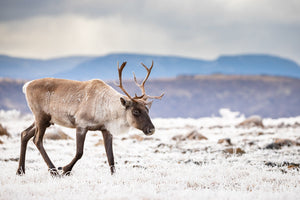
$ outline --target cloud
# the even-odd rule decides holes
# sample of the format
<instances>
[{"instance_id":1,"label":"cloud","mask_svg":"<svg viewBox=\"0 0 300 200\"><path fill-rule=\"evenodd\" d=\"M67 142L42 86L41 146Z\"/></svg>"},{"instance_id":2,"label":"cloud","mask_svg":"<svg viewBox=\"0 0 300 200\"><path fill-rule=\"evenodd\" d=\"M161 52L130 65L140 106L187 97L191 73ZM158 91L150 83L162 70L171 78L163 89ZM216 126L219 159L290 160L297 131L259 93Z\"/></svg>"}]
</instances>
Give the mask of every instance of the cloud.
<instances>
[{"instance_id":1,"label":"cloud","mask_svg":"<svg viewBox=\"0 0 300 200\"><path fill-rule=\"evenodd\" d=\"M0 4L0 53L30 57L49 57L76 54L104 54L112 52L130 52L160 54L171 54L210 59L222 54L255 53L266 53L279 55L300 61L300 1L294 0L283 1L279 0L214 0L210 1L196 0L176 1L159 0L145 1L133 0L129 1L115 0L109 1L87 0L83 1L67 0L31 0L25 1L3 0Z\"/></svg>"},{"instance_id":2,"label":"cloud","mask_svg":"<svg viewBox=\"0 0 300 200\"><path fill-rule=\"evenodd\" d=\"M2 0L0 3L0 20L15 20L40 16L75 15L79 15L92 18L103 17L118 15L126 18L131 17L149 21L160 22L168 24L175 22L182 24L187 22L190 23L196 20L198 22L213 22L217 21L221 22L250 21L269 21L291 23L300 22L300 2L297 0L288 0L284 1L280 0L213 0L209 1L201 0L172 1L168 0L147 0L143 1L137 0L131 0L127 1L119 0L45 0L28 0L24 1L14 0Z\"/></svg>"},{"instance_id":3,"label":"cloud","mask_svg":"<svg viewBox=\"0 0 300 200\"><path fill-rule=\"evenodd\" d=\"M155 52L156 48L162 47L170 42L167 36L158 27L141 24L137 22L128 22L119 17L115 17L92 19L70 15L55 17L44 17L32 18L25 20L12 22L7 24L3 23L0 26L0 35L6 35L6 37L0 37L0 52L10 52L10 54L21 55L28 57L53 57L65 55L92 54L104 54L109 52L122 51L130 51Z\"/></svg>"}]
</instances>

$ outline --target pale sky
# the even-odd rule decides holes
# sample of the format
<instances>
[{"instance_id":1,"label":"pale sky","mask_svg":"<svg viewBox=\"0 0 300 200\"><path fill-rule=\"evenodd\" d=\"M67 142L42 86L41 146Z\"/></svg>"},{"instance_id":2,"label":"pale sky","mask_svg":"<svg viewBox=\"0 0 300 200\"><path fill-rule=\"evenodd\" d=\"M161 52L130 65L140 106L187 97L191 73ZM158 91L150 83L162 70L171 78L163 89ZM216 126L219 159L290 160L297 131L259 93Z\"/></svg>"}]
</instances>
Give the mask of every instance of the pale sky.
<instances>
[{"instance_id":1,"label":"pale sky","mask_svg":"<svg viewBox=\"0 0 300 200\"><path fill-rule=\"evenodd\" d=\"M221 55L256 53L270 54L292 59L300 64L300 0L183 0L174 1L160 0L78 0L0 0L0 54L32 58L49 58L73 55L104 55L110 53L140 53L164 55L176 55L204 59L214 59Z\"/></svg>"}]
</instances>

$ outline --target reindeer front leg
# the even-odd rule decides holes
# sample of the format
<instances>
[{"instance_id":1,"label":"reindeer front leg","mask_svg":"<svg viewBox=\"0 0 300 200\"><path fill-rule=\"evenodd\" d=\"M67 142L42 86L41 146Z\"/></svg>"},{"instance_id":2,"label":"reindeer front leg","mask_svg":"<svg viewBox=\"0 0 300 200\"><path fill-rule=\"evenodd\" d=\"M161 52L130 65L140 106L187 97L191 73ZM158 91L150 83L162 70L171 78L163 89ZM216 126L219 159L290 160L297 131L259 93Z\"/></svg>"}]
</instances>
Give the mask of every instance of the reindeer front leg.
<instances>
[{"instance_id":1,"label":"reindeer front leg","mask_svg":"<svg viewBox=\"0 0 300 200\"><path fill-rule=\"evenodd\" d=\"M77 127L76 130L76 154L72 161L69 164L62 168L63 170L63 174L66 175L70 175L72 169L76 162L81 158L83 154L85 138L87 133L87 129L85 128Z\"/></svg>"},{"instance_id":2,"label":"reindeer front leg","mask_svg":"<svg viewBox=\"0 0 300 200\"><path fill-rule=\"evenodd\" d=\"M105 148L107 157L111 172L112 176L115 173L114 160L112 144L112 141L113 137L111 133L107 130L102 130L102 132L104 143Z\"/></svg>"}]
</instances>

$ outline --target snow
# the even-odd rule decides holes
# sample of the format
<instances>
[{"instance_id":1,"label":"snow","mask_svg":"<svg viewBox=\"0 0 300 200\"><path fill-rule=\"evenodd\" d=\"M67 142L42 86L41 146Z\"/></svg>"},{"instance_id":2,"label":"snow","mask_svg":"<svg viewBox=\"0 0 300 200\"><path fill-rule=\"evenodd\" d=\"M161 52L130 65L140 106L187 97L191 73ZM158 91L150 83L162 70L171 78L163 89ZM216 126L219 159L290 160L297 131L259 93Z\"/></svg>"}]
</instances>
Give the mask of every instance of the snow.
<instances>
[{"instance_id":1,"label":"snow","mask_svg":"<svg viewBox=\"0 0 300 200\"><path fill-rule=\"evenodd\" d=\"M284 138L299 141L300 126L292 126L300 121L300 117L277 119L262 119L266 128L256 127L247 128L235 127L246 118L238 113L224 109L220 111L221 117L215 117L195 119L152 119L157 132L151 137L145 137L141 131L132 130L127 134L114 136L114 151L117 173L111 177L103 145L95 146L102 137L101 132L89 132L86 139L83 157L75 166L70 177L54 178L49 175L46 164L31 140L28 144L26 159L26 175L20 177L15 175L18 165L18 160L20 148L20 132L33 122L33 117L29 115L23 116L17 111L0 111L0 122L11 133L11 137L0 137L4 144L0 144L0 199L157 199L280 199L297 199L300 191L300 176L299 168L290 170L287 166L279 167L271 167L264 164L268 162L280 163L287 162L300 163L300 146L284 147L278 150L263 149L267 144L272 143L275 138ZM57 167L65 165L72 160L75 153L75 140L45 140L45 148L53 162ZM233 146L242 148L246 153L242 155L229 155L222 151L228 147L224 144L218 144L218 140L223 138L230 138ZM192 140L176 141L171 138L177 135L186 135L194 129L208 138L208 140ZM75 130L59 127L71 137L75 139ZM145 139L141 141L129 137L138 135ZM250 141L254 145L249 145Z\"/></svg>"}]
</instances>

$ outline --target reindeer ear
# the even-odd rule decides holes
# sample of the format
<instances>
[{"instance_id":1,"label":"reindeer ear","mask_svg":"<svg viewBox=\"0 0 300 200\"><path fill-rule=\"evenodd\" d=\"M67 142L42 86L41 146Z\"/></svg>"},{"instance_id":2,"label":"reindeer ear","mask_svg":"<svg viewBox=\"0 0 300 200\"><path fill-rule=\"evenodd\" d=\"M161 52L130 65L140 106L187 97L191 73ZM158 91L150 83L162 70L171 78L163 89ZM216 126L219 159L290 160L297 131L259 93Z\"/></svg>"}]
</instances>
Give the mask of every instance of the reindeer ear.
<instances>
[{"instance_id":1,"label":"reindeer ear","mask_svg":"<svg viewBox=\"0 0 300 200\"><path fill-rule=\"evenodd\" d=\"M120 96L120 100L122 105L127 108L128 107L131 105L131 101L126 99L127 98L121 97Z\"/></svg>"},{"instance_id":2,"label":"reindeer ear","mask_svg":"<svg viewBox=\"0 0 300 200\"><path fill-rule=\"evenodd\" d=\"M147 102L146 104L149 110L150 110L152 105L153 101L149 101L151 102Z\"/></svg>"}]
</instances>

